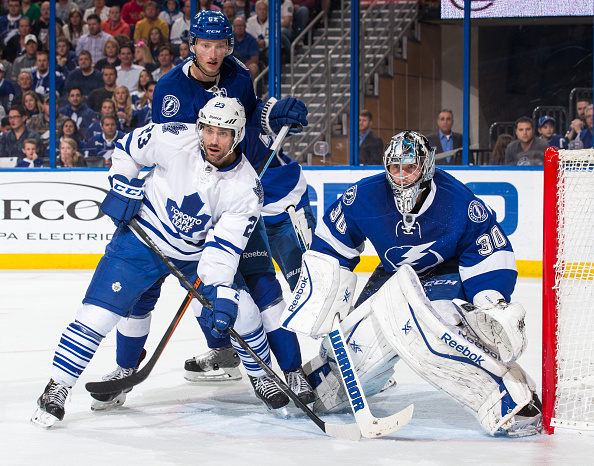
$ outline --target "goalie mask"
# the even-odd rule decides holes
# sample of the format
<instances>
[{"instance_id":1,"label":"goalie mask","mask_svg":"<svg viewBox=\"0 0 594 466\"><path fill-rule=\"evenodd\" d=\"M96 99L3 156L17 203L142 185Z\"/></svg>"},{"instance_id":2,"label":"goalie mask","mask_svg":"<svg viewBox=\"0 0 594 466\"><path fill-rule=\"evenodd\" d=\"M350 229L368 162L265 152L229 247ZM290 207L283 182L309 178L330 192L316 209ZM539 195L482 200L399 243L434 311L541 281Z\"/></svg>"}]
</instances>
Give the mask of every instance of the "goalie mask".
<instances>
[{"instance_id":1,"label":"goalie mask","mask_svg":"<svg viewBox=\"0 0 594 466\"><path fill-rule=\"evenodd\" d=\"M383 160L387 178L396 198L398 211L402 214L411 212L415 206L422 189L427 186L434 174L435 168L435 152L424 135L413 131L404 131L392 137L385 150Z\"/></svg>"},{"instance_id":2,"label":"goalie mask","mask_svg":"<svg viewBox=\"0 0 594 466\"><path fill-rule=\"evenodd\" d=\"M214 41L221 40L226 40L228 46L221 51L221 56L228 56L232 54L234 45L233 35L233 31L228 19L221 11L200 10L192 20L190 30L190 50L192 58L194 62L196 53L201 54L196 49L196 43L197 39L210 40ZM218 49L215 50L218 57Z\"/></svg>"},{"instance_id":3,"label":"goalie mask","mask_svg":"<svg viewBox=\"0 0 594 466\"><path fill-rule=\"evenodd\" d=\"M246 120L244 108L240 101L236 98L232 98L217 96L209 100L200 111L197 123L197 129L201 150L205 153L203 134L203 129L205 125L233 130L234 134L234 140L231 148L226 155L231 154L235 148L244 138Z\"/></svg>"}]
</instances>

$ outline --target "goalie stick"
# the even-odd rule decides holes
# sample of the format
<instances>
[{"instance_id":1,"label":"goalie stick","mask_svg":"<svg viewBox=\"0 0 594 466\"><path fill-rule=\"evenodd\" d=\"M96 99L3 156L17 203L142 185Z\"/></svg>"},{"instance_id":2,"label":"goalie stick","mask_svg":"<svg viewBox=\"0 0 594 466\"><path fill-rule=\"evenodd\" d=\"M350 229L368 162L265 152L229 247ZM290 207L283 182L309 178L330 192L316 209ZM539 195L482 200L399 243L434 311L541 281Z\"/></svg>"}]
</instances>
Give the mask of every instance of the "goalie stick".
<instances>
[{"instance_id":1,"label":"goalie stick","mask_svg":"<svg viewBox=\"0 0 594 466\"><path fill-rule=\"evenodd\" d=\"M87 383L85 387L90 393L105 394L128 390L141 383L148 377L156 364L179 322L185 313L194 295L189 291L185 298L151 357L144 367L131 375L124 378L105 381L91 382ZM300 128L302 125L284 125L275 139L268 152L266 158L259 168L257 173L260 180L286 136L291 128ZM200 283L200 279L198 277L193 287L197 288ZM136 221L132 220L129 225L133 223L140 228ZM142 236L142 235L135 227L134 229Z\"/></svg>"},{"instance_id":2,"label":"goalie stick","mask_svg":"<svg viewBox=\"0 0 594 466\"><path fill-rule=\"evenodd\" d=\"M340 324L338 313L334 318L332 330L329 335L340 377L356 421L363 437L372 438L384 436L395 432L408 424L412 418L414 407L413 403L403 410L388 417L378 418L371 413L363 389L349 353L349 349ZM309 249L300 225L295 213L295 208L292 204L285 209L288 213L296 235L303 252Z\"/></svg>"},{"instance_id":3,"label":"goalie stick","mask_svg":"<svg viewBox=\"0 0 594 466\"><path fill-rule=\"evenodd\" d=\"M336 425L327 423L322 420L305 404L296 395L288 386L259 356L232 327L228 327L228 332L240 345L258 364L268 376L272 378L277 385L322 431L333 437L351 440L359 440L361 437L361 433L357 424ZM185 276L159 248L142 228L134 218L128 224L145 242L159 257L170 270L175 277L179 279L186 288L203 306L210 307L213 305L203 297ZM97 389L102 382L87 383L86 387L89 392L100 393L91 389ZM105 389L106 383L117 382L121 382L134 376L134 374L128 377L117 380L104 381L107 382L99 389ZM178 325L176 321L174 328Z\"/></svg>"}]
</instances>

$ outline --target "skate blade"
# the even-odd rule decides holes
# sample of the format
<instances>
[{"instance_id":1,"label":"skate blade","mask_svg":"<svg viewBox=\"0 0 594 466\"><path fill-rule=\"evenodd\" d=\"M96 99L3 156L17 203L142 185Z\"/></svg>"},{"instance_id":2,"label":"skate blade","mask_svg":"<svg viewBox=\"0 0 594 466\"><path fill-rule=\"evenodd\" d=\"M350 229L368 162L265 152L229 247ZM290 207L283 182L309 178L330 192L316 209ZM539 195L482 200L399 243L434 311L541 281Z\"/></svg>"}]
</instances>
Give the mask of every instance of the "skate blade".
<instances>
[{"instance_id":1,"label":"skate blade","mask_svg":"<svg viewBox=\"0 0 594 466\"><path fill-rule=\"evenodd\" d=\"M106 411L118 408L123 405L126 399L126 393L122 393L112 400L108 401L101 401L93 399L91 406L91 411Z\"/></svg>"},{"instance_id":2,"label":"skate blade","mask_svg":"<svg viewBox=\"0 0 594 466\"><path fill-rule=\"evenodd\" d=\"M397 381L395 380L394 376L391 376L386 382L382 388L381 387L380 393L385 391L397 385Z\"/></svg>"},{"instance_id":3,"label":"skate blade","mask_svg":"<svg viewBox=\"0 0 594 466\"><path fill-rule=\"evenodd\" d=\"M280 408L275 409L268 407L268 411L272 413L275 417L277 417L281 419L289 419L296 416L291 412L288 405L285 406Z\"/></svg>"},{"instance_id":4,"label":"skate blade","mask_svg":"<svg viewBox=\"0 0 594 466\"><path fill-rule=\"evenodd\" d=\"M241 380L242 376L240 371L236 368L228 368L224 369L220 369L203 372L199 372L185 371L184 377L187 381L192 382L217 382L228 381Z\"/></svg>"},{"instance_id":5,"label":"skate blade","mask_svg":"<svg viewBox=\"0 0 594 466\"><path fill-rule=\"evenodd\" d=\"M59 419L43 410L41 408L37 408L37 409L33 415L30 420L35 426L42 428L48 429L52 427L56 421L60 420Z\"/></svg>"}]
</instances>

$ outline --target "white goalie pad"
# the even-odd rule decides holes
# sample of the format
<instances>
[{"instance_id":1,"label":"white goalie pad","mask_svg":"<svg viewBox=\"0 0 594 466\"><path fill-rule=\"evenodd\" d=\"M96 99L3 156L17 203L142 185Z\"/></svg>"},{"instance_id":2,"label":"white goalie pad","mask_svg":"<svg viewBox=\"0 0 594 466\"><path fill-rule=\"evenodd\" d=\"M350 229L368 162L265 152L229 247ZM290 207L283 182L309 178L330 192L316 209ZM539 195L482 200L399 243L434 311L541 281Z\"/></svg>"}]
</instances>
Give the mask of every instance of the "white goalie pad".
<instances>
[{"instance_id":1,"label":"white goalie pad","mask_svg":"<svg viewBox=\"0 0 594 466\"><path fill-rule=\"evenodd\" d=\"M506 366L497 359L497 355L477 344L475 339L467 338L461 328L446 325L437 318L416 274L409 265L401 267L380 289L371 299L371 308L387 340L404 361L420 376L437 388L447 393L457 401L474 413L483 428L492 436L501 427L513 424L514 415L533 399L525 374L517 364Z\"/></svg>"},{"instance_id":2,"label":"white goalie pad","mask_svg":"<svg viewBox=\"0 0 594 466\"><path fill-rule=\"evenodd\" d=\"M308 251L303 254L301 272L298 283L287 307L281 317L281 326L289 330L305 335L315 337L330 333L335 314L340 314L341 321L349 312L354 296L357 278L356 274L339 266L338 260L328 255L313 251Z\"/></svg>"}]
</instances>

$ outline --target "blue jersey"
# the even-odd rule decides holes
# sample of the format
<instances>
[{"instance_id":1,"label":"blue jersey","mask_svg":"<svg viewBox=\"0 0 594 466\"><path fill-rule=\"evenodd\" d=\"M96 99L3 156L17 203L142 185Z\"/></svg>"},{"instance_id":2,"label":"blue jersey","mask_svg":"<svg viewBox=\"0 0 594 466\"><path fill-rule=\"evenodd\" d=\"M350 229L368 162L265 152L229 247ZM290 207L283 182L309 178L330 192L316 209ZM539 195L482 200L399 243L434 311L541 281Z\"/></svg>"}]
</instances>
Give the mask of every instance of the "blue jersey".
<instances>
[{"instance_id":1,"label":"blue jersey","mask_svg":"<svg viewBox=\"0 0 594 466\"><path fill-rule=\"evenodd\" d=\"M340 264L352 270L358 262L366 238L373 245L386 271L394 272L403 264L410 264L421 277L428 274L445 261L457 260L464 293L470 302L479 291L498 290L509 302L517 277L515 258L510 242L497 222L494 213L463 184L442 170L437 169L431 184L431 189L418 214L402 214L397 210L394 195L384 173L365 178L348 189L341 198L332 204L317 227L311 248L338 258Z\"/></svg>"},{"instance_id":2,"label":"blue jersey","mask_svg":"<svg viewBox=\"0 0 594 466\"><path fill-rule=\"evenodd\" d=\"M215 85L208 90L189 76L189 70L192 64L192 58L186 60L162 77L155 86L153 98L153 112L152 119L153 123L178 122L195 124L198 118L199 110L217 93L227 97L237 97L244 106L248 126L260 128L260 115L263 104L260 98L255 94L250 73L245 66L233 57L226 57L223 62Z\"/></svg>"},{"instance_id":3,"label":"blue jersey","mask_svg":"<svg viewBox=\"0 0 594 466\"><path fill-rule=\"evenodd\" d=\"M281 152L276 153L261 180L264 191L264 205L262 209L262 216L267 227L289 218L285 210L288 204L293 204L297 210L310 203L307 192L307 184L300 165ZM244 152L253 167L258 170L265 161L273 141L270 136L262 134L259 129L246 128L246 136L244 140L245 145Z\"/></svg>"}]
</instances>

